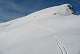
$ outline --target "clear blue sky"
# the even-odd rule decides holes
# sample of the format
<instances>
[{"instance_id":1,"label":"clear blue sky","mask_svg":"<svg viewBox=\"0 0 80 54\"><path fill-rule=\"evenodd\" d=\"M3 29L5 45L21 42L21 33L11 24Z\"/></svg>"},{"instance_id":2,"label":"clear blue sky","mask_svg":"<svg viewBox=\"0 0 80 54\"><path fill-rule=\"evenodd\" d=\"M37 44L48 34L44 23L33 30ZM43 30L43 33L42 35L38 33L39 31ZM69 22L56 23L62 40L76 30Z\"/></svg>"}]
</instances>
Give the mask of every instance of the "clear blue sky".
<instances>
[{"instance_id":1,"label":"clear blue sky","mask_svg":"<svg viewBox=\"0 0 80 54\"><path fill-rule=\"evenodd\" d=\"M80 14L80 0L0 0L0 22L11 20L16 18L19 17L27 15L31 13L42 9L45 8L58 5L66 3L68 3L72 5L75 12L75 14Z\"/></svg>"}]
</instances>

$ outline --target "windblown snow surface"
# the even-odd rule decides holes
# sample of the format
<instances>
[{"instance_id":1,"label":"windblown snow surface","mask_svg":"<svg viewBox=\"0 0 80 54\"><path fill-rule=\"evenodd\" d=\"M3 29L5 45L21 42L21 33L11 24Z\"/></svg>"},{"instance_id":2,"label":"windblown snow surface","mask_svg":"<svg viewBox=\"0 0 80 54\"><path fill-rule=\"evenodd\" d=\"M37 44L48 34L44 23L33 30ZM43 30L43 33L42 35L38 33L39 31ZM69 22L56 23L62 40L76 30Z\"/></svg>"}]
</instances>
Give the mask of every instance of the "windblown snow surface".
<instances>
[{"instance_id":1,"label":"windblown snow surface","mask_svg":"<svg viewBox=\"0 0 80 54\"><path fill-rule=\"evenodd\" d=\"M69 6L68 4L64 4L64 5L57 6L44 9L31 14L27 16L16 19L5 23L1 23L0 26L0 54L80 54L80 16L78 16L71 13L73 13L72 9L71 11L68 6Z\"/></svg>"}]
</instances>

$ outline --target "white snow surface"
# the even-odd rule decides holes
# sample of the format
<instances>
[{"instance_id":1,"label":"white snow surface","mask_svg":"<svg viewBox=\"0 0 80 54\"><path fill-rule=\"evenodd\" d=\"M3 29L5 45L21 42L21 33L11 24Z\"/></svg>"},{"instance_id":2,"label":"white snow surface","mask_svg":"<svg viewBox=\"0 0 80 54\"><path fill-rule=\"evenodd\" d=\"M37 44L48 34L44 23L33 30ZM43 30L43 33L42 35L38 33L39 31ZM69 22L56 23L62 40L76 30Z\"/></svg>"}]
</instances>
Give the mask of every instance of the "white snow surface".
<instances>
[{"instance_id":1,"label":"white snow surface","mask_svg":"<svg viewBox=\"0 0 80 54\"><path fill-rule=\"evenodd\" d=\"M80 54L80 42L79 44L80 40L80 16L75 15L71 14L73 13L72 9L71 11L68 6L70 4L65 4L63 5L57 6L44 9L33 13L27 16L16 19L5 23L1 23L0 26L0 54Z\"/></svg>"}]
</instances>

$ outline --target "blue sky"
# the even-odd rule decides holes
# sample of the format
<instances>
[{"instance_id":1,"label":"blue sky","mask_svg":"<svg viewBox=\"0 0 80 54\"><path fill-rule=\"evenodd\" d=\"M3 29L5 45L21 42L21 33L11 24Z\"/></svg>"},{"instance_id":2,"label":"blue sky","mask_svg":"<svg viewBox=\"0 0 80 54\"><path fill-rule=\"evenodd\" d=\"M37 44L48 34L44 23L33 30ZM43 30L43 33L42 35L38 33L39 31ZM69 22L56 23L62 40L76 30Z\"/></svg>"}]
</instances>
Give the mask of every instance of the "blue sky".
<instances>
[{"instance_id":1,"label":"blue sky","mask_svg":"<svg viewBox=\"0 0 80 54\"><path fill-rule=\"evenodd\" d=\"M0 22L9 21L10 20L24 16L25 16L36 11L49 7L63 4L68 3L72 5L76 15L77 13L79 16L80 12L80 0L0 0Z\"/></svg>"}]
</instances>

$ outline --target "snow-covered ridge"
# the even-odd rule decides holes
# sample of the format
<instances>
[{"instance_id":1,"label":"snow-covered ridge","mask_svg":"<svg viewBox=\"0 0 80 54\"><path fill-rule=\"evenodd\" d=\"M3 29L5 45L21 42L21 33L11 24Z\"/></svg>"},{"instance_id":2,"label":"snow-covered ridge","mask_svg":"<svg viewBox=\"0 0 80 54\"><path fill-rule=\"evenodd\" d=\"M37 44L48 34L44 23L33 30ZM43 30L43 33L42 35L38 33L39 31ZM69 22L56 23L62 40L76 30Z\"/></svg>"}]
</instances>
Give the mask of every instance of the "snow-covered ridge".
<instances>
[{"instance_id":1,"label":"snow-covered ridge","mask_svg":"<svg viewBox=\"0 0 80 54\"><path fill-rule=\"evenodd\" d=\"M79 44L80 40L80 16L78 16L73 14L72 15L73 11L69 9L69 4L65 4L63 5L57 6L44 9L37 12L35 12L27 16L16 19L5 23L1 23L0 26L0 54L79 54L80 50L80 42Z\"/></svg>"},{"instance_id":2,"label":"snow-covered ridge","mask_svg":"<svg viewBox=\"0 0 80 54\"><path fill-rule=\"evenodd\" d=\"M32 19L43 17L55 16L53 15L57 16L55 15L62 16L72 15L73 12L70 8L69 10L69 6L72 6L69 4L65 4L63 5L57 6L46 8L41 10L28 15L29 16L26 16L13 20L10 21L5 23L0 23L0 28L2 26L11 25L9 24L13 24L16 23L14 24L26 22Z\"/></svg>"}]
</instances>

